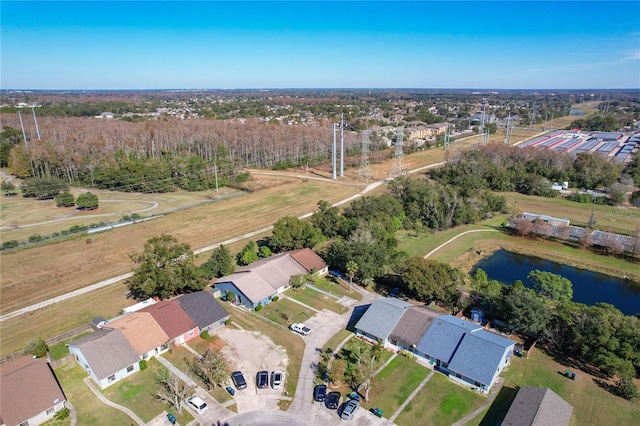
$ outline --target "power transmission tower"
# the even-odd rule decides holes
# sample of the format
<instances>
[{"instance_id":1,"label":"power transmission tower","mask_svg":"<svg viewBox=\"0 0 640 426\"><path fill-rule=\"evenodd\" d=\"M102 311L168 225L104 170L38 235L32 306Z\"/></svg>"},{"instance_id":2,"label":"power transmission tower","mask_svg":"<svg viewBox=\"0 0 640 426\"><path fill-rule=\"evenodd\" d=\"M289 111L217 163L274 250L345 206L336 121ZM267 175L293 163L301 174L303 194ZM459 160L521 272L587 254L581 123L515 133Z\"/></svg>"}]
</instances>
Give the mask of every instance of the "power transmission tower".
<instances>
[{"instance_id":1,"label":"power transmission tower","mask_svg":"<svg viewBox=\"0 0 640 426\"><path fill-rule=\"evenodd\" d=\"M535 121L535 112L536 106L535 101L532 106L532 112L531 117L530 124L529 128L532 128Z\"/></svg>"},{"instance_id":2,"label":"power transmission tower","mask_svg":"<svg viewBox=\"0 0 640 426\"><path fill-rule=\"evenodd\" d=\"M510 111L507 120L506 128L505 133L505 139L504 143L509 145L511 144L511 140L512 130L511 124Z\"/></svg>"},{"instance_id":3,"label":"power transmission tower","mask_svg":"<svg viewBox=\"0 0 640 426\"><path fill-rule=\"evenodd\" d=\"M362 155L358 174L358 178L367 182L371 181L372 178L369 163L369 146L370 142L369 137L369 130L362 131Z\"/></svg>"},{"instance_id":4,"label":"power transmission tower","mask_svg":"<svg viewBox=\"0 0 640 426\"><path fill-rule=\"evenodd\" d=\"M403 151L404 143L403 139L404 135L404 129L400 128L397 135L396 140L396 149L394 155L394 159L389 175L390 178L395 178L406 173L404 162L404 149Z\"/></svg>"}]
</instances>

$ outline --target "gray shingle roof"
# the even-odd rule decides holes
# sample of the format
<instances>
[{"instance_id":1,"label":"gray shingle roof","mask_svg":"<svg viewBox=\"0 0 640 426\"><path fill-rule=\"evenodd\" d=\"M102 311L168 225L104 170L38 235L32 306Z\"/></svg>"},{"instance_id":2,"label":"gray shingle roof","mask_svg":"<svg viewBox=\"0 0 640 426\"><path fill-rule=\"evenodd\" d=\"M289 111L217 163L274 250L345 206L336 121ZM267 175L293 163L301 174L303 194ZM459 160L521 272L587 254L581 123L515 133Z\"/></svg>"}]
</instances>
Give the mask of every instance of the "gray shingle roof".
<instances>
[{"instance_id":1,"label":"gray shingle roof","mask_svg":"<svg viewBox=\"0 0 640 426\"><path fill-rule=\"evenodd\" d=\"M198 326L201 330L228 317L229 313L224 308L215 298L211 292L205 291L200 291L189 293L179 296L177 299L181 306L184 310Z\"/></svg>"},{"instance_id":2,"label":"gray shingle roof","mask_svg":"<svg viewBox=\"0 0 640 426\"><path fill-rule=\"evenodd\" d=\"M504 419L501 425L510 426L567 426L571 418L573 407L563 399L551 390L547 388L528 386L523 386L519 390Z\"/></svg>"},{"instance_id":3,"label":"gray shingle roof","mask_svg":"<svg viewBox=\"0 0 640 426\"><path fill-rule=\"evenodd\" d=\"M77 347L81 350L85 358L97 377L101 380L139 361L139 356L120 330L114 329L101 329L89 335L80 338L66 345Z\"/></svg>"},{"instance_id":4,"label":"gray shingle roof","mask_svg":"<svg viewBox=\"0 0 640 426\"><path fill-rule=\"evenodd\" d=\"M356 324L355 328L360 330L365 333L384 340L388 337L406 310L413 305L395 298L380 298L375 300Z\"/></svg>"}]
</instances>

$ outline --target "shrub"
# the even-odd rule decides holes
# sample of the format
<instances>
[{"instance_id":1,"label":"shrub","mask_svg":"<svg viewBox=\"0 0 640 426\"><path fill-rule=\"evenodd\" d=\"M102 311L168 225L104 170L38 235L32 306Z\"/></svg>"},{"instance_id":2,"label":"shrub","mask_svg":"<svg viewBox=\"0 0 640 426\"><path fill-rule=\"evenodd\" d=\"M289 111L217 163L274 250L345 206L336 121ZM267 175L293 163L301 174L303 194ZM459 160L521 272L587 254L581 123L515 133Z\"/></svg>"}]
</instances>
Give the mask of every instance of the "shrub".
<instances>
[{"instance_id":1,"label":"shrub","mask_svg":"<svg viewBox=\"0 0 640 426\"><path fill-rule=\"evenodd\" d=\"M279 300L279 296L275 295L277 296L273 296L272 301L275 302Z\"/></svg>"},{"instance_id":2,"label":"shrub","mask_svg":"<svg viewBox=\"0 0 640 426\"><path fill-rule=\"evenodd\" d=\"M261 305L259 305L255 307L255 311L257 312L261 311L263 306Z\"/></svg>"},{"instance_id":3,"label":"shrub","mask_svg":"<svg viewBox=\"0 0 640 426\"><path fill-rule=\"evenodd\" d=\"M640 392L637 387L633 381L630 377L624 377L616 381L615 392L620 396L630 401L634 401L640 397Z\"/></svg>"},{"instance_id":4,"label":"shrub","mask_svg":"<svg viewBox=\"0 0 640 426\"><path fill-rule=\"evenodd\" d=\"M31 340L24 349L24 354L30 354L36 357L36 358L40 358L45 356L48 350L46 343L43 339L39 338L34 338L36 339Z\"/></svg>"},{"instance_id":5,"label":"shrub","mask_svg":"<svg viewBox=\"0 0 640 426\"><path fill-rule=\"evenodd\" d=\"M139 366L141 372L147 368L147 361L145 360L140 360L139 362Z\"/></svg>"},{"instance_id":6,"label":"shrub","mask_svg":"<svg viewBox=\"0 0 640 426\"><path fill-rule=\"evenodd\" d=\"M35 234L28 237L28 241L31 243L39 242L45 239L42 235L38 234Z\"/></svg>"},{"instance_id":7,"label":"shrub","mask_svg":"<svg viewBox=\"0 0 640 426\"><path fill-rule=\"evenodd\" d=\"M20 243L16 240L10 240L2 243L2 249L6 249L13 248L17 247L19 244Z\"/></svg>"},{"instance_id":8,"label":"shrub","mask_svg":"<svg viewBox=\"0 0 640 426\"><path fill-rule=\"evenodd\" d=\"M67 191L61 193L55 197L56 206L59 207L71 207L75 205L75 200L73 195Z\"/></svg>"},{"instance_id":9,"label":"shrub","mask_svg":"<svg viewBox=\"0 0 640 426\"><path fill-rule=\"evenodd\" d=\"M68 408L63 408L63 409L59 411L54 415L54 419L57 421L61 421L66 419L70 416L70 412Z\"/></svg>"},{"instance_id":10,"label":"shrub","mask_svg":"<svg viewBox=\"0 0 640 426\"><path fill-rule=\"evenodd\" d=\"M208 330L205 330L201 332L200 337L205 340L209 340L210 339L210 335Z\"/></svg>"}]
</instances>

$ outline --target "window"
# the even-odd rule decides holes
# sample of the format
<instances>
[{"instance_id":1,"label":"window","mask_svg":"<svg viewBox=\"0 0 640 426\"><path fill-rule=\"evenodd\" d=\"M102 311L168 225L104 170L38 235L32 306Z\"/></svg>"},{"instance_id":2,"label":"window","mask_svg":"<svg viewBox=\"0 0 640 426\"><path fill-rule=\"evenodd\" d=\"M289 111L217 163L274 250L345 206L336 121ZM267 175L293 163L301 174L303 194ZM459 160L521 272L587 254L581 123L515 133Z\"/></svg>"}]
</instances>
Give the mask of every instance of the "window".
<instances>
[{"instance_id":1,"label":"window","mask_svg":"<svg viewBox=\"0 0 640 426\"><path fill-rule=\"evenodd\" d=\"M144 353L146 354L142 355L142 358L145 360L149 358L149 357L148 353Z\"/></svg>"},{"instance_id":2,"label":"window","mask_svg":"<svg viewBox=\"0 0 640 426\"><path fill-rule=\"evenodd\" d=\"M21 422L19 426L29 426L29 424L28 420L22 423Z\"/></svg>"},{"instance_id":3,"label":"window","mask_svg":"<svg viewBox=\"0 0 640 426\"><path fill-rule=\"evenodd\" d=\"M54 413L55 413L55 408L53 407L46 410L46 415L48 416Z\"/></svg>"},{"instance_id":4,"label":"window","mask_svg":"<svg viewBox=\"0 0 640 426\"><path fill-rule=\"evenodd\" d=\"M193 337L194 335L194 331L192 330L191 329L188 333L188 337Z\"/></svg>"},{"instance_id":5,"label":"window","mask_svg":"<svg viewBox=\"0 0 640 426\"><path fill-rule=\"evenodd\" d=\"M115 375L112 375L108 377L108 381L109 383L115 381L115 377L116 379Z\"/></svg>"},{"instance_id":6,"label":"window","mask_svg":"<svg viewBox=\"0 0 640 426\"><path fill-rule=\"evenodd\" d=\"M126 371L128 372L126 373L129 373L134 370L134 366L132 365L130 366L128 366Z\"/></svg>"}]
</instances>

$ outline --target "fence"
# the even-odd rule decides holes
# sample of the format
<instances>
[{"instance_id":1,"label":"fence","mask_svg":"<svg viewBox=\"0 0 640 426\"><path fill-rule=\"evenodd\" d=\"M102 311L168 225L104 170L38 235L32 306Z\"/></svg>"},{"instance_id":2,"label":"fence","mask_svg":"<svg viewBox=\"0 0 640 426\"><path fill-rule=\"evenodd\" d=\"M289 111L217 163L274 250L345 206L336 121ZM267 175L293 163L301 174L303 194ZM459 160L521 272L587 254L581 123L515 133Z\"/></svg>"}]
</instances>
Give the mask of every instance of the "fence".
<instances>
[{"instance_id":1,"label":"fence","mask_svg":"<svg viewBox=\"0 0 640 426\"><path fill-rule=\"evenodd\" d=\"M71 338L88 331L93 331L92 325L87 324L82 326L75 329L69 331L58 336L45 340L45 343L49 346ZM0 364L4 364L15 359L19 358L25 354L21 351L10 355L0 358Z\"/></svg>"}]
</instances>

